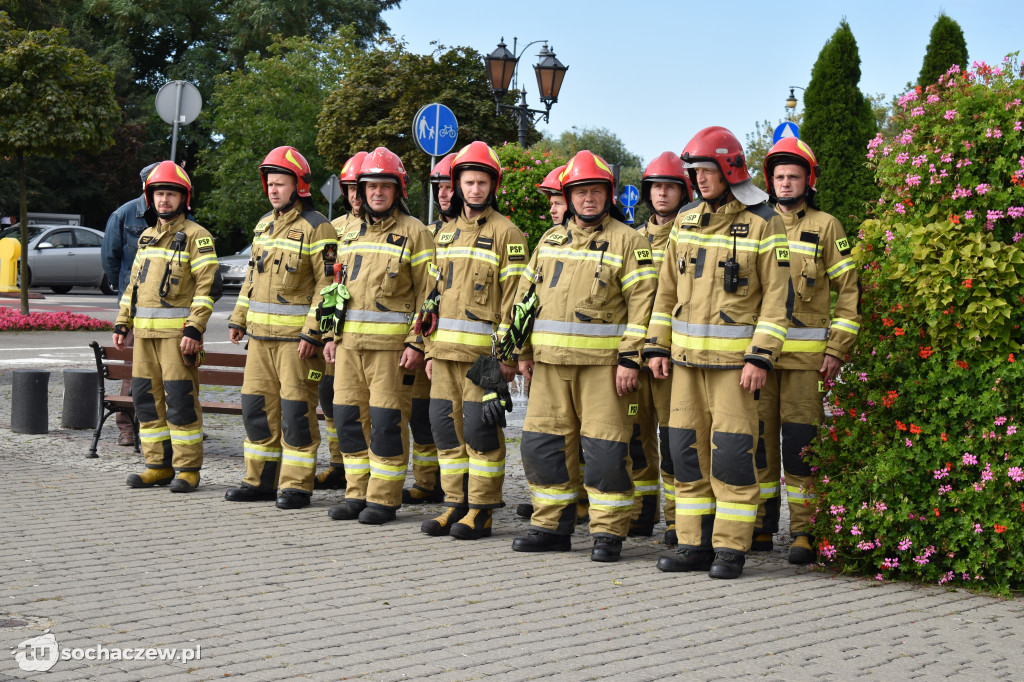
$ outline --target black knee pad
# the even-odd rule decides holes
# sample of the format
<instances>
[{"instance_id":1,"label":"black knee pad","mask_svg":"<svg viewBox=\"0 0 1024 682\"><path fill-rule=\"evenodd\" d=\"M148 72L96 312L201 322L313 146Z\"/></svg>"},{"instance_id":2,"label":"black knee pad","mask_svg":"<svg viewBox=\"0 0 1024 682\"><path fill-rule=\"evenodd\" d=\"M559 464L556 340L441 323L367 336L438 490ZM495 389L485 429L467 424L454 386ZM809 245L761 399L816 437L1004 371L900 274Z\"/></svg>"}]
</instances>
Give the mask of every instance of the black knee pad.
<instances>
[{"instance_id":1,"label":"black knee pad","mask_svg":"<svg viewBox=\"0 0 1024 682\"><path fill-rule=\"evenodd\" d=\"M268 418L265 409L265 396L256 394L243 394L241 396L243 423L248 439L255 442L271 438L272 434L270 428Z\"/></svg>"},{"instance_id":2,"label":"black knee pad","mask_svg":"<svg viewBox=\"0 0 1024 682\"><path fill-rule=\"evenodd\" d=\"M403 455L403 443L401 429L402 412L398 409L369 406L369 410L371 426L371 435L370 450L379 457L397 457Z\"/></svg>"},{"instance_id":3,"label":"black knee pad","mask_svg":"<svg viewBox=\"0 0 1024 682\"><path fill-rule=\"evenodd\" d=\"M702 477L696 443L697 438L696 429L668 428L669 451L672 462L674 477L681 482L690 482L699 481Z\"/></svg>"},{"instance_id":4,"label":"black knee pad","mask_svg":"<svg viewBox=\"0 0 1024 682\"><path fill-rule=\"evenodd\" d=\"M422 398L414 398L412 401L409 425L414 442L421 445L432 445L434 441L431 431L430 414L430 400Z\"/></svg>"},{"instance_id":5,"label":"black knee pad","mask_svg":"<svg viewBox=\"0 0 1024 682\"><path fill-rule=\"evenodd\" d=\"M309 406L307 402L303 401L288 400L281 398L282 434L283 441L292 447L305 447L311 445L313 441L308 414Z\"/></svg>"},{"instance_id":6,"label":"black knee pad","mask_svg":"<svg viewBox=\"0 0 1024 682\"><path fill-rule=\"evenodd\" d=\"M738 486L757 485L756 472L751 451L754 445L752 436L748 434L742 434L722 432L715 432L712 437L711 470L712 477L726 484Z\"/></svg>"},{"instance_id":7,"label":"black knee pad","mask_svg":"<svg viewBox=\"0 0 1024 682\"><path fill-rule=\"evenodd\" d=\"M781 428L782 440L782 453L783 465L786 472L799 476L810 476L812 472L810 466L805 462L801 452L804 447L812 443L818 432L818 428L814 425L794 423L783 423Z\"/></svg>"},{"instance_id":8,"label":"black knee pad","mask_svg":"<svg viewBox=\"0 0 1024 682\"><path fill-rule=\"evenodd\" d=\"M632 432L628 446L628 450L631 460L631 467L634 471L642 469L648 466L648 462L643 447L643 443L641 437L641 429L639 424L633 424Z\"/></svg>"},{"instance_id":9,"label":"black knee pad","mask_svg":"<svg viewBox=\"0 0 1024 682\"><path fill-rule=\"evenodd\" d=\"M362 425L359 420L360 416L360 407L355 405L345 405L334 403L333 411L338 439L339 450L343 453L357 453L367 450L367 445Z\"/></svg>"},{"instance_id":10,"label":"black knee pad","mask_svg":"<svg viewBox=\"0 0 1024 682\"><path fill-rule=\"evenodd\" d=\"M155 399L152 393L152 380L147 378L133 377L131 382L132 388L132 395L136 416L139 422L144 422L153 421L159 419L155 403Z\"/></svg>"},{"instance_id":11,"label":"black knee pad","mask_svg":"<svg viewBox=\"0 0 1024 682\"><path fill-rule=\"evenodd\" d=\"M628 444L622 442L586 437L581 437L581 444L590 456L585 469L584 480L586 485L601 491L612 492L630 490L633 486L630 474L626 467L626 459L628 455Z\"/></svg>"},{"instance_id":12,"label":"black knee pad","mask_svg":"<svg viewBox=\"0 0 1024 682\"><path fill-rule=\"evenodd\" d=\"M767 468L767 458L766 447L764 437L764 422L759 420L759 436L755 451L755 467L759 470L763 470Z\"/></svg>"},{"instance_id":13,"label":"black knee pad","mask_svg":"<svg viewBox=\"0 0 1024 682\"><path fill-rule=\"evenodd\" d=\"M529 482L536 485L542 485L567 484L571 480L566 466L565 455L566 440L564 436L528 431L523 431L521 446L522 460L525 473Z\"/></svg>"},{"instance_id":14,"label":"black knee pad","mask_svg":"<svg viewBox=\"0 0 1024 682\"><path fill-rule=\"evenodd\" d=\"M498 427L485 424L482 419L482 402L464 401L463 406L463 435L467 445L480 452L489 452L500 448L500 441L498 435Z\"/></svg>"},{"instance_id":15,"label":"black knee pad","mask_svg":"<svg viewBox=\"0 0 1024 682\"><path fill-rule=\"evenodd\" d=\"M191 380L173 380L163 382L166 395L166 419L169 424L180 425L191 424L198 420L193 393L194 386Z\"/></svg>"},{"instance_id":16,"label":"black knee pad","mask_svg":"<svg viewBox=\"0 0 1024 682\"><path fill-rule=\"evenodd\" d=\"M439 449L452 449L459 448L462 444L457 433L452 415L453 409L453 401L431 398L429 404L429 420L434 443Z\"/></svg>"},{"instance_id":17,"label":"black knee pad","mask_svg":"<svg viewBox=\"0 0 1024 682\"><path fill-rule=\"evenodd\" d=\"M333 419L333 401L334 395L333 378L325 375L324 379L319 383L318 390L318 397L320 406L326 417Z\"/></svg>"}]
</instances>

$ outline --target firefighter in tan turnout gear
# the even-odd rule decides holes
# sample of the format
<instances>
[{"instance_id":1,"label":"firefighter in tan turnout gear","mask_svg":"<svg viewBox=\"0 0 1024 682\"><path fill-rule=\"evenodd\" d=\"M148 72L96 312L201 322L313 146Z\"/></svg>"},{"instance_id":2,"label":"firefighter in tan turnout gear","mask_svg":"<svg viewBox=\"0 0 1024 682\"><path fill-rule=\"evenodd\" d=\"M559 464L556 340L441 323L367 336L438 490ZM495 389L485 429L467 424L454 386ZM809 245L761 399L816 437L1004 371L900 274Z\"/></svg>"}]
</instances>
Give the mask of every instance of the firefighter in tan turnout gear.
<instances>
[{"instance_id":1,"label":"firefighter in tan turnout gear","mask_svg":"<svg viewBox=\"0 0 1024 682\"><path fill-rule=\"evenodd\" d=\"M669 547L677 544L675 524L675 482L668 442L668 427L670 411L670 382L652 380L649 368L645 367L640 374L637 394L640 408L634 422L630 448L636 498L629 532L629 536L651 536L659 517L659 490L663 490L666 527L664 541ZM636 230L649 241L654 267L660 271L673 222L681 206L690 203L692 196L691 185L679 154L667 150L654 159L644 171L641 186L641 199L651 211L650 220Z\"/></svg>"},{"instance_id":2,"label":"firefighter in tan turnout gear","mask_svg":"<svg viewBox=\"0 0 1024 682\"><path fill-rule=\"evenodd\" d=\"M634 499L628 444L637 404L635 391L657 277L648 242L620 220L613 204L614 178L606 162L586 149L573 156L562 175L562 188L571 217L564 226L556 226L543 235L521 280L510 328L502 344L503 353L509 345L523 346L518 368L534 381L525 421L521 450L534 508L529 533L513 541L514 551L568 551L576 520L576 504L579 486L578 461L581 446L587 458L584 482L590 501L591 560L605 562L618 561L628 529Z\"/></svg>"},{"instance_id":3,"label":"firefighter in tan turnout gear","mask_svg":"<svg viewBox=\"0 0 1024 682\"><path fill-rule=\"evenodd\" d=\"M335 338L325 346L325 358L336 365L333 413L344 458L347 482L346 500L328 510L331 518L378 525L394 519L401 502L409 455L408 424L415 371L423 365L422 343L412 328L413 318L421 307L434 250L430 235L424 224L409 214L405 204L407 175L399 156L380 146L365 156L358 177L358 193L363 202L361 224L351 225L340 241L336 285L342 293L335 308ZM369 422L369 440L364 429Z\"/></svg>"},{"instance_id":4,"label":"firefighter in tan turnout gear","mask_svg":"<svg viewBox=\"0 0 1024 682\"><path fill-rule=\"evenodd\" d=\"M649 331L648 361L655 379L668 379L670 365L672 403L669 424L669 444L676 480L676 521L679 544L678 555L662 557L657 566L662 571L707 570L712 578L737 578L742 572L746 552L750 549L759 496L754 454L758 433L756 392L764 386L786 339L789 285L789 249L780 217L763 201L768 197L751 183L742 147L733 134L720 126L702 129L687 146L682 159L703 199L681 208L667 246Z\"/></svg>"},{"instance_id":5,"label":"firefighter in tan turnout gear","mask_svg":"<svg viewBox=\"0 0 1024 682\"><path fill-rule=\"evenodd\" d=\"M192 186L187 173L171 161L162 161L149 174L145 182L146 220L151 226L142 232L128 285L122 296L112 338L115 348L126 349L125 337L134 328L132 393L146 467L145 472L128 476L127 485L137 488L169 484L172 492L191 492L198 486L203 459L202 413L198 395L198 366L201 362L203 337L214 303L210 292L219 266L210 232L183 216L191 208Z\"/></svg>"},{"instance_id":6,"label":"firefighter in tan turnout gear","mask_svg":"<svg viewBox=\"0 0 1024 682\"><path fill-rule=\"evenodd\" d=\"M319 400L321 408L325 414L325 426L330 456L330 467L317 473L314 482L314 489L344 489L346 485L343 456L338 445L337 431L333 416L334 378L335 366L331 362L325 365L325 374L319 385ZM350 230L350 225L361 223L360 212L362 202L357 195L357 175L362 161L368 152L360 151L347 160L343 167L339 178L342 190L341 199L346 210L344 214L331 221L339 239Z\"/></svg>"},{"instance_id":7,"label":"firefighter in tan turnout gear","mask_svg":"<svg viewBox=\"0 0 1024 682\"><path fill-rule=\"evenodd\" d=\"M417 370L412 390L412 405L410 419L410 429L412 436L412 461L413 487L402 490L402 504L418 504L443 501L444 495L439 477L438 454L431 429L429 409L431 384L425 368ZM427 227L435 241L439 230L452 219L449 212L453 193L450 175L451 165L456 153L450 153L437 162L430 172L431 189L434 201L440 210L438 218Z\"/></svg>"},{"instance_id":8,"label":"firefighter in tan turnout gear","mask_svg":"<svg viewBox=\"0 0 1024 682\"><path fill-rule=\"evenodd\" d=\"M560 177L565 168L565 164L555 168L549 172L538 186L538 191L545 195L549 201L549 214L554 226L563 225L566 215L566 207L565 200L562 194ZM577 502L577 524L589 521L589 504L586 498L586 490L580 487ZM533 503L522 503L517 505L516 515L522 518L528 519L532 517L534 510ZM580 453L580 479L583 479L584 465L582 453ZM528 379L524 384L527 397L529 394L531 385Z\"/></svg>"},{"instance_id":9,"label":"firefighter in tan turnout gear","mask_svg":"<svg viewBox=\"0 0 1024 682\"><path fill-rule=\"evenodd\" d=\"M791 256L790 276L795 295L788 333L781 355L761 392L758 404L762 433L757 446L757 465L761 497L752 550L771 551L773 534L779 531L780 461L785 470L785 481L790 513L790 532L794 539L789 551L790 564L807 564L814 560L813 540L808 531L814 506L816 477L805 460L804 448L812 443L824 418L823 399L828 386L838 372L856 340L861 321L859 280L848 239L839 220L814 208L815 185L819 170L811 147L797 138L784 138L772 147L763 164L771 201L775 203L785 225ZM830 290L838 293L832 310Z\"/></svg>"},{"instance_id":10,"label":"firefighter in tan turnout gear","mask_svg":"<svg viewBox=\"0 0 1024 682\"><path fill-rule=\"evenodd\" d=\"M529 258L525 236L513 223L496 211L496 196L501 180L501 164L495 152L484 142L474 140L457 154L451 165L451 181L455 191L451 203L452 221L442 225L434 235L437 247L435 285L417 324L427 340L427 372L431 382L430 421L438 451L441 479L447 509L443 514L422 524L421 530L429 535L473 539L491 535L493 509L504 506L502 492L505 470L504 412L512 409L507 384L517 373L512 359L501 362L494 356L495 338L507 330L517 286Z\"/></svg>"},{"instance_id":11,"label":"firefighter in tan turnout gear","mask_svg":"<svg viewBox=\"0 0 1024 682\"><path fill-rule=\"evenodd\" d=\"M313 310L317 293L327 284L336 258L337 242L335 231L325 217L311 208L309 164L295 148L286 146L273 149L260 166L263 189L273 208L256 225L248 272L229 322L229 339L236 344L248 333L249 339L241 397L244 427L247 435L243 447L246 472L241 486L227 490L225 498L230 501L272 500L278 489L276 506L283 509L295 509L309 505L320 437L317 415L318 385L324 373L320 327Z\"/></svg>"}]
</instances>

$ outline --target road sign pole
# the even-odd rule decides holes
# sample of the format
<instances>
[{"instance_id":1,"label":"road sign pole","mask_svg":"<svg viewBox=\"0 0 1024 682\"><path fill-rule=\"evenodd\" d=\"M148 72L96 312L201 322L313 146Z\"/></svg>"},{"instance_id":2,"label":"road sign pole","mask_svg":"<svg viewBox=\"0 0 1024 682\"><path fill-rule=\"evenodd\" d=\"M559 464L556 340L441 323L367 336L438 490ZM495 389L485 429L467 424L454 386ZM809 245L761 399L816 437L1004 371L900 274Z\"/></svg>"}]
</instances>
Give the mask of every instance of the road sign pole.
<instances>
[{"instance_id":1,"label":"road sign pole","mask_svg":"<svg viewBox=\"0 0 1024 682\"><path fill-rule=\"evenodd\" d=\"M176 97L175 112L173 124L172 141L170 160L175 162L178 136L178 130L179 124L183 81L176 81Z\"/></svg>"},{"instance_id":2,"label":"road sign pole","mask_svg":"<svg viewBox=\"0 0 1024 682\"><path fill-rule=\"evenodd\" d=\"M432 189L430 186L429 170L428 173L428 194L430 195L428 199L428 218L427 225L431 224L434 220L433 215L434 202ZM436 155L431 155L430 169L432 170L435 164Z\"/></svg>"}]
</instances>

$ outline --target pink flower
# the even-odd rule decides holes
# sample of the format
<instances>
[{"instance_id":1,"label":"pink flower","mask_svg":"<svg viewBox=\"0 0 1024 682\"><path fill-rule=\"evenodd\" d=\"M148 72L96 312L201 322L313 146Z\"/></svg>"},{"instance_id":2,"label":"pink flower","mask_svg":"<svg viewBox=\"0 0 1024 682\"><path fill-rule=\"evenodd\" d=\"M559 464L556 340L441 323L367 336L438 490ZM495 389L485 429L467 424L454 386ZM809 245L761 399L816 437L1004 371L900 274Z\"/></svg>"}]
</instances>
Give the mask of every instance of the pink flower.
<instances>
[{"instance_id":1,"label":"pink flower","mask_svg":"<svg viewBox=\"0 0 1024 682\"><path fill-rule=\"evenodd\" d=\"M1024 481L1024 470L1020 467L1011 467L1008 471L1008 476L1016 482Z\"/></svg>"},{"instance_id":2,"label":"pink flower","mask_svg":"<svg viewBox=\"0 0 1024 682\"><path fill-rule=\"evenodd\" d=\"M945 468L941 468L933 471L933 479L937 480L941 480L947 476L949 472Z\"/></svg>"},{"instance_id":3,"label":"pink flower","mask_svg":"<svg viewBox=\"0 0 1024 682\"><path fill-rule=\"evenodd\" d=\"M989 463L986 463L985 467L981 475L982 481L989 481L993 480L993 475L991 471L991 467Z\"/></svg>"},{"instance_id":4,"label":"pink flower","mask_svg":"<svg viewBox=\"0 0 1024 682\"><path fill-rule=\"evenodd\" d=\"M965 211L964 216L963 215L964 220L968 220L973 219L974 215L973 211L969 209Z\"/></svg>"},{"instance_id":5,"label":"pink flower","mask_svg":"<svg viewBox=\"0 0 1024 682\"><path fill-rule=\"evenodd\" d=\"M950 163L952 160L952 155L949 153L944 153L940 158L940 160L944 163Z\"/></svg>"},{"instance_id":6,"label":"pink flower","mask_svg":"<svg viewBox=\"0 0 1024 682\"><path fill-rule=\"evenodd\" d=\"M962 457L962 461L964 465L976 465L978 462L977 457L968 452L965 452Z\"/></svg>"},{"instance_id":7,"label":"pink flower","mask_svg":"<svg viewBox=\"0 0 1024 682\"><path fill-rule=\"evenodd\" d=\"M911 186L916 186L920 185L921 177L920 175L913 175L907 174L905 181L906 185Z\"/></svg>"},{"instance_id":8,"label":"pink flower","mask_svg":"<svg viewBox=\"0 0 1024 682\"><path fill-rule=\"evenodd\" d=\"M898 545L898 549L901 551L905 551L912 546L912 541L908 538L904 538Z\"/></svg>"},{"instance_id":9,"label":"pink flower","mask_svg":"<svg viewBox=\"0 0 1024 682\"><path fill-rule=\"evenodd\" d=\"M1022 130L1022 122L1020 121L1016 121L1013 129L1016 133Z\"/></svg>"},{"instance_id":10,"label":"pink flower","mask_svg":"<svg viewBox=\"0 0 1024 682\"><path fill-rule=\"evenodd\" d=\"M1021 100L1018 98L1006 103L1005 108L1007 111L1014 107L1021 105Z\"/></svg>"},{"instance_id":11,"label":"pink flower","mask_svg":"<svg viewBox=\"0 0 1024 682\"><path fill-rule=\"evenodd\" d=\"M1003 211L995 210L989 210L987 213L987 220L992 221L1000 219L1004 217Z\"/></svg>"},{"instance_id":12,"label":"pink flower","mask_svg":"<svg viewBox=\"0 0 1024 682\"><path fill-rule=\"evenodd\" d=\"M1012 425L1007 427L1007 436L1012 435L1016 433L1017 431L1017 427L1016 425ZM1016 234L1019 235L1024 236L1024 234L1020 233ZM1015 237L1014 241L1018 241Z\"/></svg>"},{"instance_id":13,"label":"pink flower","mask_svg":"<svg viewBox=\"0 0 1024 682\"><path fill-rule=\"evenodd\" d=\"M1006 212L1007 216L1012 219L1016 219L1024 216L1024 207L1014 206L1008 207Z\"/></svg>"},{"instance_id":14,"label":"pink flower","mask_svg":"<svg viewBox=\"0 0 1024 682\"><path fill-rule=\"evenodd\" d=\"M952 490L952 486L950 485L944 485L939 487L938 491L940 495L950 492Z\"/></svg>"},{"instance_id":15,"label":"pink flower","mask_svg":"<svg viewBox=\"0 0 1024 682\"><path fill-rule=\"evenodd\" d=\"M944 118L947 120L951 120L957 115L957 111L955 109L951 110L947 110L945 113Z\"/></svg>"},{"instance_id":16,"label":"pink flower","mask_svg":"<svg viewBox=\"0 0 1024 682\"><path fill-rule=\"evenodd\" d=\"M861 541L856 545L859 550L865 551L869 551L874 549L875 547L874 543L870 541Z\"/></svg>"},{"instance_id":17,"label":"pink flower","mask_svg":"<svg viewBox=\"0 0 1024 682\"><path fill-rule=\"evenodd\" d=\"M975 522L974 527L974 533L978 534L979 533L983 532L983 529L981 525Z\"/></svg>"},{"instance_id":18,"label":"pink flower","mask_svg":"<svg viewBox=\"0 0 1024 682\"><path fill-rule=\"evenodd\" d=\"M895 161L900 164L906 163L910 157L907 152L900 152L896 157Z\"/></svg>"},{"instance_id":19,"label":"pink flower","mask_svg":"<svg viewBox=\"0 0 1024 682\"><path fill-rule=\"evenodd\" d=\"M995 139L1001 138L1002 134L1000 129L997 128L989 129L987 127L985 137L988 138L997 138Z\"/></svg>"},{"instance_id":20,"label":"pink flower","mask_svg":"<svg viewBox=\"0 0 1024 682\"><path fill-rule=\"evenodd\" d=\"M891 569L898 568L899 564L899 559L886 557L882 563L882 568Z\"/></svg>"},{"instance_id":21,"label":"pink flower","mask_svg":"<svg viewBox=\"0 0 1024 682\"><path fill-rule=\"evenodd\" d=\"M853 525L850 531L850 535L858 536L862 534L862 533L857 525Z\"/></svg>"},{"instance_id":22,"label":"pink flower","mask_svg":"<svg viewBox=\"0 0 1024 682\"><path fill-rule=\"evenodd\" d=\"M920 116L924 114L924 108L922 107L916 107L911 110L911 116L914 117Z\"/></svg>"},{"instance_id":23,"label":"pink flower","mask_svg":"<svg viewBox=\"0 0 1024 682\"><path fill-rule=\"evenodd\" d=\"M980 183L975 189L978 195L983 195L987 193L990 189L990 185L986 183Z\"/></svg>"},{"instance_id":24,"label":"pink flower","mask_svg":"<svg viewBox=\"0 0 1024 682\"><path fill-rule=\"evenodd\" d=\"M900 215L905 214L906 210L904 205L901 203L896 203L894 207L895 212L899 213Z\"/></svg>"},{"instance_id":25,"label":"pink flower","mask_svg":"<svg viewBox=\"0 0 1024 682\"><path fill-rule=\"evenodd\" d=\"M926 102L930 104L938 102L940 100L939 96L934 94L930 94L927 99Z\"/></svg>"}]
</instances>

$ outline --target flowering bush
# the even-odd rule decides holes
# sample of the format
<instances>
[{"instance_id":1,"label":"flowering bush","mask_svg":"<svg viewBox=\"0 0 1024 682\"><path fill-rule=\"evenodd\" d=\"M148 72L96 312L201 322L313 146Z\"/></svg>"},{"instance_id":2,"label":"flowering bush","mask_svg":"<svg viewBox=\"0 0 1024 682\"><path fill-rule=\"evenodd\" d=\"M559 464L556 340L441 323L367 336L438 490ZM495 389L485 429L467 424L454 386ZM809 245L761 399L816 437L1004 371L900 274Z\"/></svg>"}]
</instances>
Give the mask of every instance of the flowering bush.
<instances>
[{"instance_id":1,"label":"flowering bush","mask_svg":"<svg viewBox=\"0 0 1024 682\"><path fill-rule=\"evenodd\" d=\"M811 460L820 477L814 526L821 560L837 569L884 579L914 579L938 584L975 586L1005 594L1024 588L1024 431L1024 374L1020 309L1024 304L1024 251L1018 235L1024 230L1024 188L1024 132L1012 122L1024 116L1024 85L1017 62L1009 57L1000 69L977 63L966 75L954 66L937 84L901 97L905 130L889 139L875 138L867 148L883 195L873 218L862 223L855 254L862 268L863 322L858 344L829 395L829 417Z\"/></svg>"},{"instance_id":2,"label":"flowering bush","mask_svg":"<svg viewBox=\"0 0 1024 682\"><path fill-rule=\"evenodd\" d=\"M536 247L538 240L552 224L548 198L537 189L550 170L566 163L566 159L550 151L541 152L525 149L514 143L506 143L495 150L502 164L503 178L497 195L499 211L510 218L526 235L531 254Z\"/></svg>"},{"instance_id":3,"label":"flowering bush","mask_svg":"<svg viewBox=\"0 0 1024 682\"><path fill-rule=\"evenodd\" d=\"M64 311L60 312L31 312L27 315L23 315L20 311L7 307L0 307L0 331L68 331L89 330L96 331L111 330L112 324L83 314Z\"/></svg>"}]
</instances>

